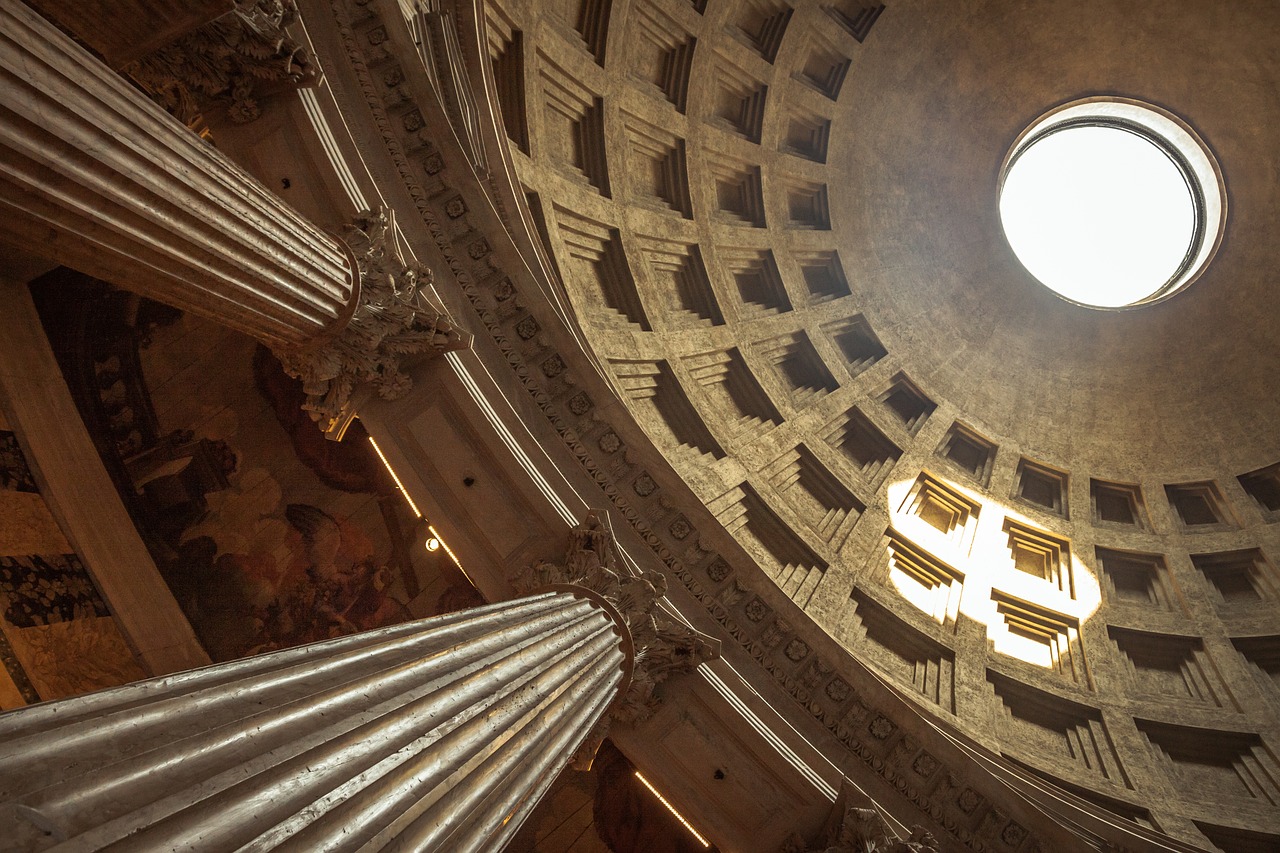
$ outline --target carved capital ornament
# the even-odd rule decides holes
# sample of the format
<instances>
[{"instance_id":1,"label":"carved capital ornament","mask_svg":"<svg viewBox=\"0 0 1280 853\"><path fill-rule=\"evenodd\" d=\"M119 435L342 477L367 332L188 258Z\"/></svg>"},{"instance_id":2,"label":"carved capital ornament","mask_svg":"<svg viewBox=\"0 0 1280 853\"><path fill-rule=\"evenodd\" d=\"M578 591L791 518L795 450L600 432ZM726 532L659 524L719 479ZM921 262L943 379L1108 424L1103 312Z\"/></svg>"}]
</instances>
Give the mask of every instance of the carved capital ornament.
<instances>
[{"instance_id":1,"label":"carved capital ornament","mask_svg":"<svg viewBox=\"0 0 1280 853\"><path fill-rule=\"evenodd\" d=\"M650 717L661 703L656 688L673 674L690 671L720 656L720 641L679 622L661 609L660 602L667 590L666 577L655 571L635 571L618 559L617 545L606 513L591 509L581 523L570 531L564 563L540 562L524 570L512 582L522 596L543 589L570 586L585 589L608 604L632 648L631 674L608 713L600 720L576 754L571 766L586 770L613 723L634 724Z\"/></svg>"},{"instance_id":2,"label":"carved capital ornament","mask_svg":"<svg viewBox=\"0 0 1280 853\"><path fill-rule=\"evenodd\" d=\"M846 780L841 789L817 843L808 843L798 836L793 836L783 847L781 853L939 853L940 849L938 843L929 831L920 826L912 827L907 838L899 838L879 811L872 807ZM864 800L865 805L852 802L855 798Z\"/></svg>"},{"instance_id":3,"label":"carved capital ornament","mask_svg":"<svg viewBox=\"0 0 1280 853\"><path fill-rule=\"evenodd\" d=\"M308 51L290 38L285 29L298 19L295 0L237 0L235 8L205 25L125 66L122 71L148 90L159 104L184 123L192 124L208 109L225 105L229 119L237 123L247 123L259 117L261 110L256 97L266 91L312 87L320 80L320 70Z\"/></svg>"},{"instance_id":4,"label":"carved capital ornament","mask_svg":"<svg viewBox=\"0 0 1280 853\"><path fill-rule=\"evenodd\" d=\"M384 400L400 399L412 386L412 380L402 368L405 361L422 356L434 356L469 347L473 337L458 330L444 312L429 302L421 289L432 281L432 272L421 264L403 262L396 247L394 219L391 210L361 212L342 235L354 256L359 272L359 290L351 317L337 333L313 348L276 352L286 372L302 381L308 399L303 407L326 431L349 415L352 395L363 382L371 385Z\"/></svg>"}]
</instances>

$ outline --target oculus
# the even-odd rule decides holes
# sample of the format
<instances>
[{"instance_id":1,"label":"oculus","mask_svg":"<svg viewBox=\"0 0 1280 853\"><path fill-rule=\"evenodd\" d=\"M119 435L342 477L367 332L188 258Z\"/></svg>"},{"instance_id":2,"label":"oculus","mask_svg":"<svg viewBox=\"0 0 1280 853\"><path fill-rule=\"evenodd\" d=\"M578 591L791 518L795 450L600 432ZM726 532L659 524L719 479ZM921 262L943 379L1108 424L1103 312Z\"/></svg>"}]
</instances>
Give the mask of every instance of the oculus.
<instances>
[{"instance_id":1,"label":"oculus","mask_svg":"<svg viewBox=\"0 0 1280 853\"><path fill-rule=\"evenodd\" d=\"M1016 141L1002 166L999 193L1001 222L1012 252L1035 279L1068 301L1093 308L1116 309L1150 304L1170 297L1194 281L1208 264L1220 240L1227 204L1216 159L1196 134L1180 120L1150 105L1120 99L1089 99L1062 106L1037 119Z\"/></svg>"}]
</instances>

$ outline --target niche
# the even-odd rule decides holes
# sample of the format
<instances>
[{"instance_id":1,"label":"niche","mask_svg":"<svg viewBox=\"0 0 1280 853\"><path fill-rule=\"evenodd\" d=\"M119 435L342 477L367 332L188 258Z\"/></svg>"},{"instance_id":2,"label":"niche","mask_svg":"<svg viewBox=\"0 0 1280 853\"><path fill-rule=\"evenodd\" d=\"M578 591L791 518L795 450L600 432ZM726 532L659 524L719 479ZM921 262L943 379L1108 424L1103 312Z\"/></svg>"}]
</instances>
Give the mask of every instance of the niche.
<instances>
[{"instance_id":1,"label":"niche","mask_svg":"<svg viewBox=\"0 0 1280 853\"><path fill-rule=\"evenodd\" d=\"M1115 524L1136 527L1145 527L1142 517L1142 499L1140 487L1135 484L1113 483L1090 479L1090 484L1093 519L1095 523Z\"/></svg>"},{"instance_id":2,"label":"niche","mask_svg":"<svg viewBox=\"0 0 1280 853\"><path fill-rule=\"evenodd\" d=\"M1239 476L1238 480L1244 489L1257 503L1266 514L1271 517L1280 512L1280 462L1259 469Z\"/></svg>"},{"instance_id":3,"label":"niche","mask_svg":"<svg viewBox=\"0 0 1280 853\"><path fill-rule=\"evenodd\" d=\"M1023 501L1060 516L1067 517L1067 475L1024 458L1018 464L1015 496Z\"/></svg>"},{"instance_id":4,"label":"niche","mask_svg":"<svg viewBox=\"0 0 1280 853\"><path fill-rule=\"evenodd\" d=\"M1071 561L1070 544L1067 540L1008 518L1003 527L1008 536L1008 546L1017 570L1046 581L1071 597L1075 598L1074 576Z\"/></svg>"},{"instance_id":5,"label":"niche","mask_svg":"<svg viewBox=\"0 0 1280 853\"><path fill-rule=\"evenodd\" d=\"M1165 489L1169 502L1185 529L1192 530L1211 528L1228 524L1228 518L1225 512L1221 495L1215 482L1203 482L1165 485Z\"/></svg>"},{"instance_id":6,"label":"niche","mask_svg":"<svg viewBox=\"0 0 1280 853\"><path fill-rule=\"evenodd\" d=\"M838 322L825 324L822 328L834 341L845 359L851 376L857 375L887 355L887 351L873 332L869 324L862 315L857 315Z\"/></svg>"},{"instance_id":7,"label":"niche","mask_svg":"<svg viewBox=\"0 0 1280 853\"><path fill-rule=\"evenodd\" d=\"M1098 547L1095 552L1101 575L1103 593L1111 604L1150 606L1165 610L1180 610L1175 587L1163 556L1155 554L1120 551Z\"/></svg>"},{"instance_id":8,"label":"niche","mask_svg":"<svg viewBox=\"0 0 1280 853\"><path fill-rule=\"evenodd\" d=\"M827 429L824 437L829 444L842 452L853 464L868 484L877 486L903 452L895 445L860 411L854 407Z\"/></svg>"},{"instance_id":9,"label":"niche","mask_svg":"<svg viewBox=\"0 0 1280 853\"><path fill-rule=\"evenodd\" d=\"M1234 551L1190 555L1192 562L1210 583L1219 606L1249 605L1276 599L1275 586L1270 566L1259 549L1243 549Z\"/></svg>"},{"instance_id":10,"label":"niche","mask_svg":"<svg viewBox=\"0 0 1280 853\"><path fill-rule=\"evenodd\" d=\"M979 483L985 484L989 478L997 446L956 421L951 428L938 450L938 454L955 465L967 475Z\"/></svg>"},{"instance_id":11,"label":"niche","mask_svg":"<svg viewBox=\"0 0 1280 853\"><path fill-rule=\"evenodd\" d=\"M931 400L912 382L901 372L894 376L892 385L880 398L887 408L900 419L908 432L914 434L935 409L937 405Z\"/></svg>"}]
</instances>

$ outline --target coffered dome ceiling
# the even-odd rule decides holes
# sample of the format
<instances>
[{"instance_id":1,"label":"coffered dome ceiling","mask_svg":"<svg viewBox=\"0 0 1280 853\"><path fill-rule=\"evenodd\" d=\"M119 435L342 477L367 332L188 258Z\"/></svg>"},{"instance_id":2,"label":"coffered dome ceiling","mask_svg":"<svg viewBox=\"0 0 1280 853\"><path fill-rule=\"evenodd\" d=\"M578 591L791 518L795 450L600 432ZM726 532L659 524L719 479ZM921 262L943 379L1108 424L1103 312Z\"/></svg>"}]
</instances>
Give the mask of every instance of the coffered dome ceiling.
<instances>
[{"instance_id":1,"label":"coffered dome ceiling","mask_svg":"<svg viewBox=\"0 0 1280 853\"><path fill-rule=\"evenodd\" d=\"M931 712L1011 759L1135 823L1233 850L1280 834L1273 807L1280 801L1277 584L1279 366L1270 236L1280 216L1276 189L1280 10L1264 1L1227 4L1112 2L1045 3L899 0L885 8L853 2L500 0L486 7L493 72L514 166L540 245L556 270L586 338L623 401L676 471L748 555L815 622ZM1223 241L1206 272L1186 290L1161 303L1124 311L1089 310L1057 298L1022 269L1001 233L997 194L1001 164L1020 133L1051 108L1094 95L1139 99L1182 117L1217 155L1229 204Z\"/></svg>"},{"instance_id":2,"label":"coffered dome ceiling","mask_svg":"<svg viewBox=\"0 0 1280 853\"><path fill-rule=\"evenodd\" d=\"M219 147L324 226L373 206L394 210L397 251L435 270L435 295L474 337L472 348L414 366L414 389L395 400L360 399L359 414L388 464L490 601L510 596L512 572L546 557L588 507L607 510L627 564L668 578L667 608L722 643L723 657L696 677L669 682L670 700L644 725L614 730L622 749L657 771L732 848L779 847L788 831L821 824L838 785L902 823L926 822L947 849L1033 853L1065 849L1274 851L1280 847L1280 356L1273 288L1280 116L1280 7L1270 0L1072 0L896 0L884 6L853 0L302 0L292 30L326 65L320 85L265 111L260 124L211 128ZM997 202L1001 165L1027 126L1057 106L1092 97L1132 98L1177 115L1212 149L1226 182L1227 220L1216 256L1192 286L1161 302L1129 310L1091 310L1056 297L1021 267L1002 235Z\"/></svg>"},{"instance_id":3,"label":"coffered dome ceiling","mask_svg":"<svg viewBox=\"0 0 1280 853\"><path fill-rule=\"evenodd\" d=\"M839 102L831 132L833 238L844 254L856 297L891 352L900 352L913 377L945 399L959 402L969 418L1066 468L1121 480L1157 470L1175 476L1224 467L1238 473L1275 461L1277 397L1271 390L1279 361L1268 234L1277 219L1276 148L1267 128L1277 119L1275 28L1280 22L1273 4L1245 3L1210 10L1196 4L1133 3L1033 4L1014 3L894 4L878 23ZM1202 279L1167 304L1123 312L1088 311L1060 301L1032 282L1008 249L999 226L994 194L1001 160L1017 135L1048 107L1090 95L1132 96L1165 107L1188 121L1215 152L1224 171L1230 205L1225 240Z\"/></svg>"},{"instance_id":4,"label":"coffered dome ceiling","mask_svg":"<svg viewBox=\"0 0 1280 853\"><path fill-rule=\"evenodd\" d=\"M570 40L538 37L539 82L548 98L526 120L532 159L558 174L526 174L554 225L569 233L566 277L575 288L574 262L593 259L617 229L615 279L576 294L586 323L612 332L593 337L600 354L617 360L664 350L677 358L741 344L752 368L751 345L863 314L897 366L941 402L956 403L969 423L1061 467L1118 480L1158 471L1174 478L1223 467L1245 471L1274 461L1273 430L1280 401L1269 389L1280 358L1269 299L1268 231L1276 216L1275 147L1262 129L1275 119L1274 8L1260 2L1207 12L1199 4L1163 5L1157 16L1144 4L905 3L890 6L861 43L818 5L710 4L703 15L681 4L663 14L640 3L622 26L612 22L603 69ZM996 203L998 167L1018 134L1047 108L1093 94L1135 97L1167 108L1193 124L1217 155L1228 180L1229 220L1222 248L1197 285L1166 305L1125 312L1086 311L1053 297L1023 271L1002 237ZM701 256L685 282L680 261L695 244ZM831 253L839 283L822 283ZM578 34L548 21L548 36ZM863 7L850 3L846 23Z\"/></svg>"}]
</instances>

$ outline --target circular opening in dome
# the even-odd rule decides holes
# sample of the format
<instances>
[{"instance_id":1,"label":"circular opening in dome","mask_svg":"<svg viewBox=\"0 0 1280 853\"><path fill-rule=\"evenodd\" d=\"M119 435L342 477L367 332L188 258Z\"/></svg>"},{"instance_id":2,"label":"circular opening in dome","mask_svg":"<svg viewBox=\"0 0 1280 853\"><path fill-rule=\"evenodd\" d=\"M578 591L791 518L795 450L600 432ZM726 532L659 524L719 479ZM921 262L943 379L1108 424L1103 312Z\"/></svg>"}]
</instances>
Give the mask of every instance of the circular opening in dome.
<instances>
[{"instance_id":1,"label":"circular opening in dome","mask_svg":"<svg viewBox=\"0 0 1280 853\"><path fill-rule=\"evenodd\" d=\"M1225 206L1218 169L1207 149L1192 132L1169 115L1130 101L1088 100L1056 110L1034 123L1016 143L1003 168L1000 190L1000 214L1006 237L1017 258L1037 280L1070 302L1096 308L1121 308L1148 304L1169 297L1199 276L1219 242Z\"/></svg>"}]
</instances>

